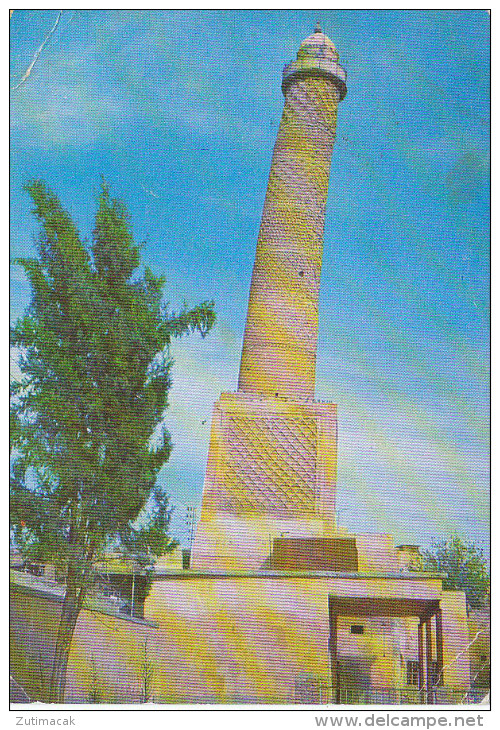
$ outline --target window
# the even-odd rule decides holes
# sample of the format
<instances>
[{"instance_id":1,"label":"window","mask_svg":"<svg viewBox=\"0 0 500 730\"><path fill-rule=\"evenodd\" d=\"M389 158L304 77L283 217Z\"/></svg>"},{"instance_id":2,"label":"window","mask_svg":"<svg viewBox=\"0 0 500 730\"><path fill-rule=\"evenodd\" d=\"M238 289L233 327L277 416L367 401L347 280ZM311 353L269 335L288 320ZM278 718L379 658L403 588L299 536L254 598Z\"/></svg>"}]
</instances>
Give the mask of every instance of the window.
<instances>
[{"instance_id":1,"label":"window","mask_svg":"<svg viewBox=\"0 0 500 730\"><path fill-rule=\"evenodd\" d=\"M350 629L350 633L353 634L363 634L364 632L364 626L362 625L351 625Z\"/></svg>"},{"instance_id":2,"label":"window","mask_svg":"<svg viewBox=\"0 0 500 730\"><path fill-rule=\"evenodd\" d=\"M442 673L440 673L438 669L438 665L437 661L431 661L429 668L429 681L431 686L434 687L438 686L442 684Z\"/></svg>"},{"instance_id":3,"label":"window","mask_svg":"<svg viewBox=\"0 0 500 730\"><path fill-rule=\"evenodd\" d=\"M407 671L407 685L415 686L419 687L419 662L415 660L409 660L407 663L406 673ZM429 665L429 683L430 687L436 687L442 685L443 681L442 672L438 672L438 665L437 661L431 661Z\"/></svg>"},{"instance_id":4,"label":"window","mask_svg":"<svg viewBox=\"0 0 500 730\"><path fill-rule=\"evenodd\" d=\"M407 685L418 686L419 682L419 662L414 660L409 660L406 667L407 673Z\"/></svg>"}]
</instances>

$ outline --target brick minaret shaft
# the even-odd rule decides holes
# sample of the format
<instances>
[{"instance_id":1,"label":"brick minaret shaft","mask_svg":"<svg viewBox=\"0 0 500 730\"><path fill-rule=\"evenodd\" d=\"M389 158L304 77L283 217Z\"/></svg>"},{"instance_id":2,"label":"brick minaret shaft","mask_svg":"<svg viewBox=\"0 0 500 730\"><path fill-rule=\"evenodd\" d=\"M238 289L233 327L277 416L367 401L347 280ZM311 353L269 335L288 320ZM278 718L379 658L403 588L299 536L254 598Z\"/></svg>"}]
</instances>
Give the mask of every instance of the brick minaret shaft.
<instances>
[{"instance_id":1,"label":"brick minaret shaft","mask_svg":"<svg viewBox=\"0 0 500 730\"><path fill-rule=\"evenodd\" d=\"M338 105L346 93L345 72L338 63L338 54L332 41L325 36L317 25L315 32L301 44L296 60L284 68L282 88L285 104L274 150L258 240L251 285L238 388L242 393L310 400L314 398L316 357L318 330L318 302L322 255L325 211Z\"/></svg>"}]
</instances>

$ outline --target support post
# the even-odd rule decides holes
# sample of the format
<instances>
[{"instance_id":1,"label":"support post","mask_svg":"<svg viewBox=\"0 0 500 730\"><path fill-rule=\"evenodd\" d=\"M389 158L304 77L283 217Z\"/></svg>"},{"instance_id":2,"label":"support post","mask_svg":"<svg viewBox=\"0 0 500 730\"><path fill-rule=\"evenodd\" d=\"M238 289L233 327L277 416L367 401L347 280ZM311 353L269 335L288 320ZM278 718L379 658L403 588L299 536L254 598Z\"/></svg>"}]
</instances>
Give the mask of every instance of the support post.
<instances>
[{"instance_id":1,"label":"support post","mask_svg":"<svg viewBox=\"0 0 500 730\"><path fill-rule=\"evenodd\" d=\"M424 656L423 633L423 624L420 619L418 627L418 633L417 637L418 639L418 686L421 694L424 688Z\"/></svg>"},{"instance_id":2,"label":"support post","mask_svg":"<svg viewBox=\"0 0 500 730\"><path fill-rule=\"evenodd\" d=\"M433 704L433 684L432 680L433 676L432 667L432 630L431 617L428 617L425 623L426 643L426 679L427 701L428 704Z\"/></svg>"},{"instance_id":3,"label":"support post","mask_svg":"<svg viewBox=\"0 0 500 730\"><path fill-rule=\"evenodd\" d=\"M332 686L332 698L336 704L340 704L340 687L337 654L337 632L338 618L337 614L330 613L330 646L331 664Z\"/></svg>"},{"instance_id":4,"label":"support post","mask_svg":"<svg viewBox=\"0 0 500 730\"><path fill-rule=\"evenodd\" d=\"M440 607L436 613L436 642L437 676L438 678L437 683L438 687L444 685L443 668L443 638L442 615L442 610Z\"/></svg>"}]
</instances>

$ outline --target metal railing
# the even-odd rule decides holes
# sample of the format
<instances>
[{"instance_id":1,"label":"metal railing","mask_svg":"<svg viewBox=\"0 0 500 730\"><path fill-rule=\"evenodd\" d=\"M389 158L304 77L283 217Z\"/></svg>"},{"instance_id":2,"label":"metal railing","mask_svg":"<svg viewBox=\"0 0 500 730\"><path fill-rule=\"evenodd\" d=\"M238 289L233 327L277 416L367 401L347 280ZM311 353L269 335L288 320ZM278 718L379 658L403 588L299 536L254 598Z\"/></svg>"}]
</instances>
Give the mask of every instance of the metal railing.
<instances>
[{"instance_id":1,"label":"metal railing","mask_svg":"<svg viewBox=\"0 0 500 730\"><path fill-rule=\"evenodd\" d=\"M455 688L437 687L429 690L412 687L389 687L388 688L341 686L337 692L329 687L327 682L320 679L297 679L294 688L294 702L300 704L324 704L331 703L343 705L458 705L478 704L483 701L489 689L485 688L464 690Z\"/></svg>"}]
</instances>

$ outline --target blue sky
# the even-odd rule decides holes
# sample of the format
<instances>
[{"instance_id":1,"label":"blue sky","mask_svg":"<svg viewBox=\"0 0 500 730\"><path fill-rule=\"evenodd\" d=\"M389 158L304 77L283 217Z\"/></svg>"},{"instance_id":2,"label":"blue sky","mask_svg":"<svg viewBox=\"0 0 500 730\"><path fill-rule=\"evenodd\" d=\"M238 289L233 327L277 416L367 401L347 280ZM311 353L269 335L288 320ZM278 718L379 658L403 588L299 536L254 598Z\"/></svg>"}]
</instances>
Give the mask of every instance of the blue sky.
<instances>
[{"instance_id":1,"label":"blue sky","mask_svg":"<svg viewBox=\"0 0 500 730\"><path fill-rule=\"evenodd\" d=\"M167 418L176 448L160 479L177 504L200 504L213 403L222 391L236 390L251 273L274 141L282 112L281 71L320 17L324 30L335 43L348 76L348 93L339 111L327 209L321 291L316 398L339 404L339 522L358 532L390 532L398 542L428 543L456 531L487 548L489 511L489 15L484 11L75 11L67 10L24 83L11 92L11 257L32 254L36 228L22 185L33 176L45 179L77 221L83 236L89 238L102 173L131 212L136 241L143 242L143 260L167 278L166 296L173 306L214 298L219 322L206 341L188 337L174 344L174 381ZM11 19L11 88L18 84L58 15L56 10L15 10ZM29 289L19 267L11 267L11 315L14 320L29 303ZM175 530L182 528L182 510L179 506Z\"/></svg>"}]
</instances>

